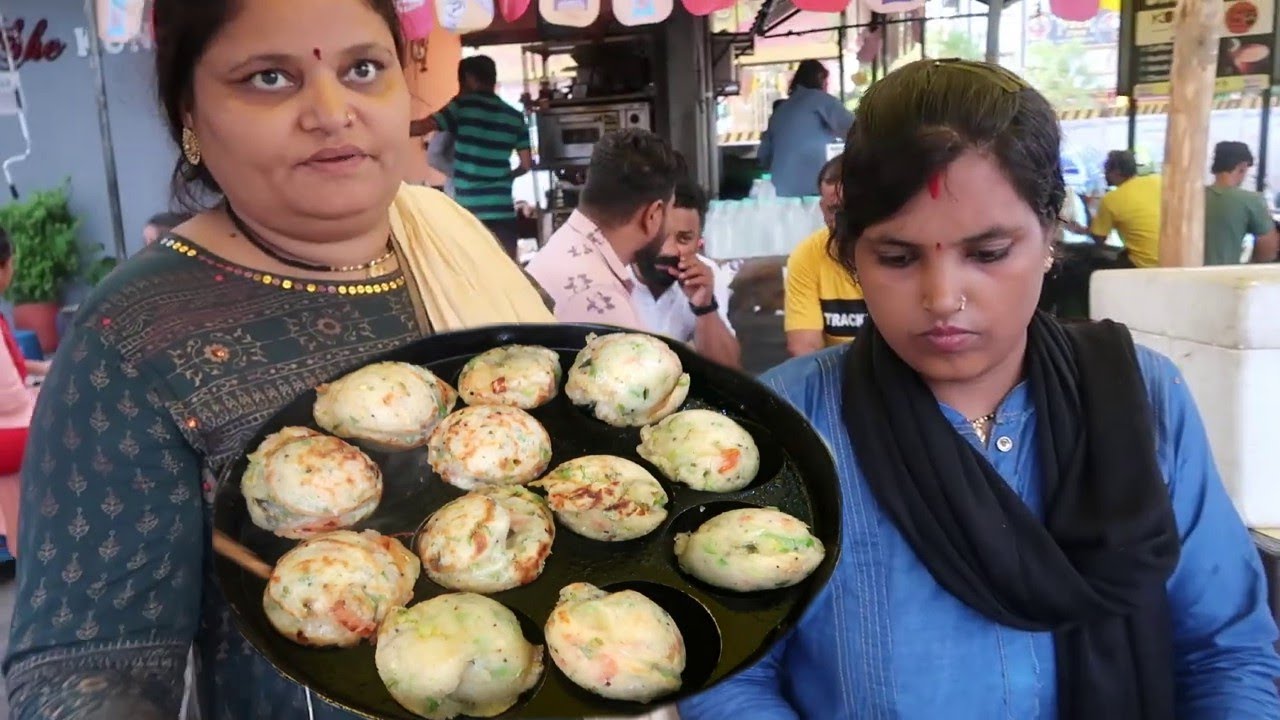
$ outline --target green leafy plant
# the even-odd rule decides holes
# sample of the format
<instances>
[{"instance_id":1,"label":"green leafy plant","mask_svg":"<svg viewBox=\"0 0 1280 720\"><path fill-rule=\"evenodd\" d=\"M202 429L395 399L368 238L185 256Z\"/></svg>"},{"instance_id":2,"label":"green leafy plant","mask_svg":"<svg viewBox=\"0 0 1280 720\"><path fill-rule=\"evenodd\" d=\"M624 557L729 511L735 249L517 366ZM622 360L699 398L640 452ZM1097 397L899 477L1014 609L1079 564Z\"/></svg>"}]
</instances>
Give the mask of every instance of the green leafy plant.
<instances>
[{"instance_id":1,"label":"green leafy plant","mask_svg":"<svg viewBox=\"0 0 1280 720\"><path fill-rule=\"evenodd\" d=\"M79 221L70 211L67 186L33 193L29 198L0 207L0 225L9 233L17 262L15 273L6 297L15 304L59 302L64 286L79 273L81 266L81 248L77 239Z\"/></svg>"}]
</instances>

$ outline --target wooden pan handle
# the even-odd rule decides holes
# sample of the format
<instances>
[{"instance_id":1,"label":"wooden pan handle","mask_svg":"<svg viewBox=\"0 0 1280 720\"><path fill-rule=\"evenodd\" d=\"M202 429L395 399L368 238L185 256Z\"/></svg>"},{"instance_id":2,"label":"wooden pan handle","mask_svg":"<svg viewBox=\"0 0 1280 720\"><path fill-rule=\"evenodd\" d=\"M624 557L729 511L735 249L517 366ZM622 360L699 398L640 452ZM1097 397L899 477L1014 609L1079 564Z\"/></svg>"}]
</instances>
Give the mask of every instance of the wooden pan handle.
<instances>
[{"instance_id":1,"label":"wooden pan handle","mask_svg":"<svg viewBox=\"0 0 1280 720\"><path fill-rule=\"evenodd\" d=\"M269 579L273 570L272 566L260 559L251 551L220 530L216 529L213 532L213 546L216 553L230 560L243 569L256 576L265 580Z\"/></svg>"}]
</instances>

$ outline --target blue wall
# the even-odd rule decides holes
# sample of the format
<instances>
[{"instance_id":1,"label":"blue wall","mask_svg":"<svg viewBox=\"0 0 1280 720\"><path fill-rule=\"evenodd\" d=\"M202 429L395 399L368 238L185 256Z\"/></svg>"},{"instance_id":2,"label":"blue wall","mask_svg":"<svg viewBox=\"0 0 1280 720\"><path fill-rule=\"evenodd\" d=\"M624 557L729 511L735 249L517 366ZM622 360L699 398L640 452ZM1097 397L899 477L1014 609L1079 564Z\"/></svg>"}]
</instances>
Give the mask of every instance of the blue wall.
<instances>
[{"instance_id":1,"label":"blue wall","mask_svg":"<svg viewBox=\"0 0 1280 720\"><path fill-rule=\"evenodd\" d=\"M81 0L0 0L0 9L11 29L19 19L24 22L24 45L40 20L48 20L44 42L59 41L67 46L56 60L29 60L19 68L32 140L32 156L14 167L13 174L20 193L53 187L70 177L72 210L82 219L81 241L102 244L110 255L114 249L95 90L96 78L88 54L88 32L92 31ZM147 43L104 47L104 66L127 247L131 254L142 247L141 230L150 215L168 209L168 181L176 155L162 123L154 93L153 56ZM21 134L16 117L0 117L0 160L22 151Z\"/></svg>"}]
</instances>

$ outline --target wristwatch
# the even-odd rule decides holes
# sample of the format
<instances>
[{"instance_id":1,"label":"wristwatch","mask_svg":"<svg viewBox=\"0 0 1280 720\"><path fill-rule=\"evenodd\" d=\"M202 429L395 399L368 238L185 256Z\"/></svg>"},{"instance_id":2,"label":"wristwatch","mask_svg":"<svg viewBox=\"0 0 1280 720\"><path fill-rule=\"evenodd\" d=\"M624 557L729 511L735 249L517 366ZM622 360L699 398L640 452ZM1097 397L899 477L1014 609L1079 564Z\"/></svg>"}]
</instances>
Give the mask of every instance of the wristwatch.
<instances>
[{"instance_id":1,"label":"wristwatch","mask_svg":"<svg viewBox=\"0 0 1280 720\"><path fill-rule=\"evenodd\" d=\"M717 311L719 307L717 300L713 297L709 304L701 307L693 305L691 302L689 306L692 312L695 316L700 317Z\"/></svg>"}]
</instances>

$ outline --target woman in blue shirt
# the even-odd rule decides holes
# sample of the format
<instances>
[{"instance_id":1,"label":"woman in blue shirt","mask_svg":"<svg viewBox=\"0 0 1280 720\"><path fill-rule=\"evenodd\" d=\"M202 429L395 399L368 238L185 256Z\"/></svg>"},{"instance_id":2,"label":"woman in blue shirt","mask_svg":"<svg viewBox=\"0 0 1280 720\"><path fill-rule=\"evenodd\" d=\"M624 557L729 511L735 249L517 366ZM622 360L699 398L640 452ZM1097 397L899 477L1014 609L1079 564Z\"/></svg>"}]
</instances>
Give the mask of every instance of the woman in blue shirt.
<instances>
[{"instance_id":1,"label":"woman in blue shirt","mask_svg":"<svg viewBox=\"0 0 1280 720\"><path fill-rule=\"evenodd\" d=\"M827 160L826 149L829 143L845 136L853 121L853 116L840 101L826 91L829 78L829 71L818 60L805 60L800 63L792 81L788 98L775 107L757 152L758 162L770 170L772 183L780 197L799 197L814 194L813 180Z\"/></svg>"},{"instance_id":2,"label":"woman in blue shirt","mask_svg":"<svg viewBox=\"0 0 1280 720\"><path fill-rule=\"evenodd\" d=\"M758 665L679 707L684 720L900 718L904 720L1280 718L1275 680L1280 668L1259 559L1219 480L1197 410L1179 373L1166 358L1133 344L1125 327L1109 322L1063 326L1035 310L1064 193L1058 125L1049 102L1015 75L984 63L926 60L909 65L872 87L862 101L844 160L844 214L831 251L860 279L871 320L854 344L792 361L767 376L774 389L808 415L834 451L843 483L844 544L836 575L794 632Z\"/></svg>"}]
</instances>

